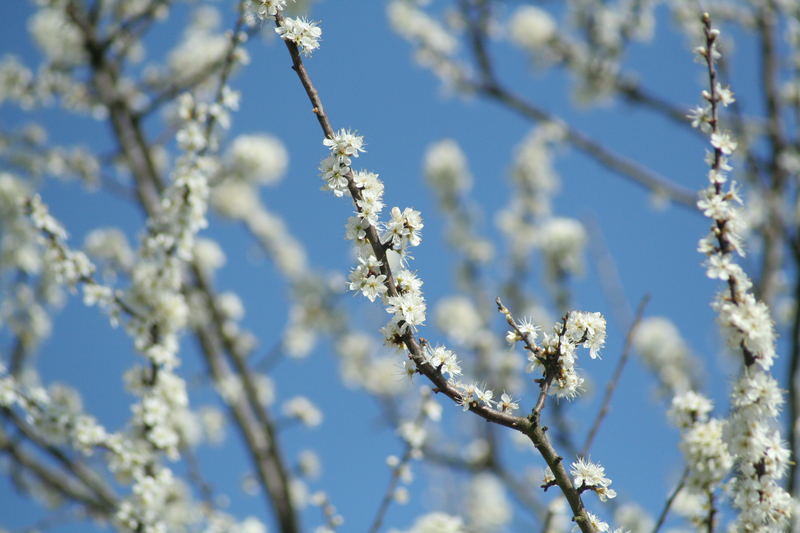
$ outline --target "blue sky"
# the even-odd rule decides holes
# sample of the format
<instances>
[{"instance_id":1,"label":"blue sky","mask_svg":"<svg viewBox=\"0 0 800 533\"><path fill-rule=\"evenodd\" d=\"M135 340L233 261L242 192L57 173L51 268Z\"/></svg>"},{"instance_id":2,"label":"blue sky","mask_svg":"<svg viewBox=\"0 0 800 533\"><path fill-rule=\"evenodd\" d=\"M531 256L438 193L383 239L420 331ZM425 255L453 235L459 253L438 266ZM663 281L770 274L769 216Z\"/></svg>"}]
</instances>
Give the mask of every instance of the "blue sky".
<instances>
[{"instance_id":1,"label":"blue sky","mask_svg":"<svg viewBox=\"0 0 800 533\"><path fill-rule=\"evenodd\" d=\"M475 183L470 196L480 203L484 219L480 231L503 248L493 217L509 200L508 173L515 149L533 125L493 103L476 98L446 96L434 76L413 64L410 47L389 29L382 1L322 0L315 5L311 16L323 25L323 43L306 62L335 128L353 128L366 138L367 151L358 162L385 179L387 205L413 206L425 216L424 238L412 264L425 283L425 295L431 303L456 291L452 272L457 260L444 249L443 220L421 173L424 150L443 137L454 137L466 152ZM645 294L652 296L646 314L667 316L675 322L704 365L707 388L724 414L725 396L733 371L720 347L709 303L718 286L705 278L695 243L708 230L705 219L680 207L653 209L647 193L573 150L565 148L555 163L563 181L555 212L598 224L619 271L631 307ZM247 45L252 61L230 84L243 93L229 136L266 131L281 138L290 152L290 170L282 183L261 193L266 205L281 214L308 251L311 264L322 270L348 272L352 262L348 243L341 236L351 206L319 191L318 162L324 155L321 133L282 44L274 38L254 39ZM343 531L363 531L373 515L388 478L385 456L403 450L398 439L380 421L380 410L365 394L349 390L332 378L337 372L332 350L323 342L307 360L282 362L273 375L280 398L305 393L325 410L325 423L318 429L291 428L282 436L288 456L309 447L323 457L323 476L315 487L327 490L346 521ZM492 47L502 77L518 92L618 152L636 160L689 189L704 187L703 139L671 122L616 101L597 109L578 108L569 96L570 77L562 72L532 73L525 55L500 42ZM655 515L681 468L676 432L666 424L663 407L653 394L654 381L635 359L626 370L610 414L594 446L592 458L604 465L622 499L633 498ZM121 391L121 372L138 360L124 331L108 329L105 318L73 297L54 318L54 333L39 352L38 363L45 381L58 380L80 386L87 407L113 428L126 418L132 398ZM271 347L286 322L286 287L269 261L252 260L252 244L237 226L215 218L204 234L223 242L229 261L216 277L217 288L242 292L248 311L243 324ZM662 10L654 42L633 48L625 63L655 92L686 108L699 102L703 71L693 60L687 39L676 32ZM76 245L94 227L117 225L134 237L141 226L141 215L133 206L106 193L87 194L77 183L46 181L41 195L68 228ZM114 145L107 124L53 110L24 113L8 105L0 106L0 124L11 130L35 119L44 122L54 143L81 144L102 152ZM247 469L247 460L233 430L222 448L202 447L198 453L217 492L229 494L232 513L267 518L261 497L243 496L236 486ZM0 15L8 22L0 36L0 51L14 53L33 66L41 59L24 28L32 9L28 2L8 1L0 4ZM418 465L410 503L390 510L388 525L405 528L438 501L425 481L438 485L444 480ZM40 507L16 496L6 479L0 480L0 526L16 529L44 515ZM753 46L741 38L736 43L733 88L746 107L759 96L752 85ZM610 305L600 289L591 255L586 275L572 284L576 307L610 315ZM583 364L599 391L610 376L621 349L624 330L612 320L604 359ZM158 27L148 42L151 55L179 39L185 8L180 7L174 20ZM580 439L599 402L598 394L579 400L570 409ZM377 308L345 296L352 318L378 329ZM186 377L203 369L188 338L181 353ZM459 408L443 401L446 427L475 422ZM541 465L535 454L512 454L515 468ZM191 391L196 406L215 401L211 392L202 387ZM486 271L486 277L499 283L505 271L499 263ZM306 527L319 523L319 510L312 509L303 515ZM216 2L230 26L232 1ZM86 531L82 526L64 526L56 531ZM601 509L593 497L587 498L590 509ZM432 327L421 334L438 338Z\"/></svg>"}]
</instances>

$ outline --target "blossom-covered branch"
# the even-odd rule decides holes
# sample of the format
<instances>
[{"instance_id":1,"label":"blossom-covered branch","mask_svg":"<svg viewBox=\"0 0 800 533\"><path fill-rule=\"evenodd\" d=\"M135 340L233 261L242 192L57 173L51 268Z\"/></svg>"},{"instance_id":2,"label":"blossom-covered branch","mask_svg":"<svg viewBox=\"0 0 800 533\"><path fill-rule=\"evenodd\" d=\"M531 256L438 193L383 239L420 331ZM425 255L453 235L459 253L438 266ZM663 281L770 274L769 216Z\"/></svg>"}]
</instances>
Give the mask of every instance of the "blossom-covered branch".
<instances>
[{"instance_id":1,"label":"blossom-covered branch","mask_svg":"<svg viewBox=\"0 0 800 533\"><path fill-rule=\"evenodd\" d=\"M522 431L530 438L554 473L556 481L572 507L575 521L583 531L594 531L601 522L585 510L578 491L572 483L537 418L544 402L541 396L531 418L514 417L505 413L504 399L499 403L500 411L493 408L493 392L471 384L464 384L454 379L461 371L453 353L441 347L429 348L415 338L415 329L425 321L425 305L420 290L421 282L408 270L401 270L395 278L390 262L393 256L403 265L408 262L408 247L419 246L422 223L418 213L410 209L392 208L392 219L385 224L386 233L381 239L377 228L382 207L383 186L373 173L352 170L351 163L363 150L363 139L346 130L334 131L301 58L301 50L308 53L317 47L315 39L320 36L311 23L303 33L292 34L298 22L285 23L286 19L278 10L275 15L276 30L283 38L293 62L293 67L306 91L326 138L324 144L330 148L332 154L322 162L321 171L327 187L338 197L349 193L356 208L356 216L349 224L356 227L348 230L348 236L355 241L360 254L358 266L351 276L351 290L361 290L371 301L379 297L388 304L387 311L395 316L383 330L387 343L407 349L414 371L424 375L436 386L435 391L444 394L463 407L490 421ZM598 314L577 313L570 319L566 317L561 325L562 333L545 339L553 349L581 344L591 348L593 358L605 339L605 322ZM558 365L559 370L546 373L541 392L546 395L552 382L556 380L558 392L568 397L576 396L582 380L574 375L574 356L566 349L566 356Z\"/></svg>"},{"instance_id":2,"label":"blossom-covered branch","mask_svg":"<svg viewBox=\"0 0 800 533\"><path fill-rule=\"evenodd\" d=\"M702 19L705 42L695 50L707 67L709 86L703 93L705 104L694 111L695 124L709 135L712 151L707 154L709 187L704 190L698 205L712 222L711 232L699 242L699 251L707 255L706 270L708 277L726 282L726 289L717 296L714 305L730 346L742 352L744 368L742 374L734 385L731 400L733 412L726 426L726 441L738 469L732 485L733 503L740 512L736 526L746 530L782 527L791 514L791 496L776 482L784 475L790 455L775 424L783 398L777 383L769 374L775 357L775 333L769 309L750 292L752 283L740 265L734 262L735 254L744 255L739 228L741 213L735 204L741 202L735 181L728 184L729 158L737 149L737 142L720 124L719 107L728 105L734 98L731 90L718 83L716 65L720 55L718 30L712 27L710 17L706 12Z\"/></svg>"}]
</instances>

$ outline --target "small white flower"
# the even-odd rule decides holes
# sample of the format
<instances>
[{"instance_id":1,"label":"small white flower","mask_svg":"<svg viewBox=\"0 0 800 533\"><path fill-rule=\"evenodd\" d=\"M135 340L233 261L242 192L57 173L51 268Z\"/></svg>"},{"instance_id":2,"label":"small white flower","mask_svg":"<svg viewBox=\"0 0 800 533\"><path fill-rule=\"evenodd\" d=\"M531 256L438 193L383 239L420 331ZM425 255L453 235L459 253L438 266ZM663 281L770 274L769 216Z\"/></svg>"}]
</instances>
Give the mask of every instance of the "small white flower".
<instances>
[{"instance_id":1,"label":"small white flower","mask_svg":"<svg viewBox=\"0 0 800 533\"><path fill-rule=\"evenodd\" d=\"M358 157L360 152L364 152L364 144L363 137L345 129L341 129L334 133L333 138L327 138L323 140L323 144L329 148L334 155L349 157Z\"/></svg>"},{"instance_id":2,"label":"small white flower","mask_svg":"<svg viewBox=\"0 0 800 533\"><path fill-rule=\"evenodd\" d=\"M519 404L512 399L510 395L505 392L501 393L501 399L498 403L498 406L502 412L508 412L516 410L519 408Z\"/></svg>"},{"instance_id":3,"label":"small white flower","mask_svg":"<svg viewBox=\"0 0 800 533\"><path fill-rule=\"evenodd\" d=\"M296 18L286 17L280 26L275 29L282 39L290 41L296 44L302 53L307 55L311 53L319 47L319 41L322 31L318 26L316 22L311 22L304 18Z\"/></svg>"},{"instance_id":4,"label":"small white flower","mask_svg":"<svg viewBox=\"0 0 800 533\"><path fill-rule=\"evenodd\" d=\"M716 148L720 150L723 154L728 155L732 154L737 148L738 144L730 134L726 132L719 132L715 133L712 133L710 143Z\"/></svg>"}]
</instances>

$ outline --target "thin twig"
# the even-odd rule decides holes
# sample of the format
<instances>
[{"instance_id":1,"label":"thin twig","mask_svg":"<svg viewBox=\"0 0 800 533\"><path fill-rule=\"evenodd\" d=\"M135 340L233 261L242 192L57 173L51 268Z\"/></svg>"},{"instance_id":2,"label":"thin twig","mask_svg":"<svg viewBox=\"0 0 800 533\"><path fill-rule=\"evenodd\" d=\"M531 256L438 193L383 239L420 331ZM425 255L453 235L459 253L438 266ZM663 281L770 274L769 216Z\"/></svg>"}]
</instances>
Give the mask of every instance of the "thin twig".
<instances>
[{"instance_id":1,"label":"thin twig","mask_svg":"<svg viewBox=\"0 0 800 533\"><path fill-rule=\"evenodd\" d=\"M586 457L590 450L594 440L606 415L607 415L613 394L617 387L621 378L624 367L630 355L633 335L643 316L644 310L649 300L649 295L645 295L638 305L635 317L628 330L626 336L623 350L620 358L617 363L611 380L607 383L604 397L599 410L583 444L580 455Z\"/></svg>"},{"instance_id":2,"label":"thin twig","mask_svg":"<svg viewBox=\"0 0 800 533\"><path fill-rule=\"evenodd\" d=\"M569 504L578 527L585 533L594 533L595 529L592 525L579 493L574 486L562 463L562 459L554 449L544 429L529 419L516 416L473 402L466 405L466 409L489 421L523 432L533 443L551 469L558 484ZM460 405L466 402L457 388L436 368L427 361L419 341L415 337L409 327L401 338L418 373L423 375L435 385L434 391L443 394ZM312 109L326 137L333 138L334 130L324 110L321 100L303 62L297 45L289 40L283 40L292 60L292 68L296 73L312 105ZM376 257L381 263L381 273L386 276L385 281L388 296L397 296L397 289L392 271L386 258L386 249L380 239L376 228L370 224L366 232L367 239ZM357 210L361 209L357 202L361 199L361 190L356 184L351 173L346 176L348 183L348 189ZM280 27L285 19L279 12L275 18L276 26Z\"/></svg>"},{"instance_id":3,"label":"thin twig","mask_svg":"<svg viewBox=\"0 0 800 533\"><path fill-rule=\"evenodd\" d=\"M73 478L66 476L63 472L55 470L51 467L42 463L10 439L2 428L0 428L0 450L10 455L15 463L25 468L43 483L68 499L78 502L92 512L104 516L112 516L116 509L116 501L109 502L93 493L89 487L76 484Z\"/></svg>"},{"instance_id":4,"label":"thin twig","mask_svg":"<svg viewBox=\"0 0 800 533\"><path fill-rule=\"evenodd\" d=\"M570 126L557 117L526 101L503 86L496 82L490 85L480 84L471 84L472 88L503 104L514 111L536 122L548 122L557 124L562 127L565 140L603 166L659 195L663 195L682 207L688 208L691 212L697 212L695 193L664 178L641 166L637 163L611 151L600 144L587 135Z\"/></svg>"},{"instance_id":5,"label":"thin twig","mask_svg":"<svg viewBox=\"0 0 800 533\"><path fill-rule=\"evenodd\" d=\"M684 486L689 474L689 468L685 468L677 485L666 501L664 506L661 511L654 527L651 533L657 533L664 524L673 503Z\"/></svg>"},{"instance_id":6,"label":"thin twig","mask_svg":"<svg viewBox=\"0 0 800 533\"><path fill-rule=\"evenodd\" d=\"M368 531L370 533L378 533L383 523L386 514L391 504L395 497L395 493L400 481L404 469L412 457L413 450L411 446L407 445L405 452L399 462L394 468L388 485L374 518Z\"/></svg>"}]
</instances>

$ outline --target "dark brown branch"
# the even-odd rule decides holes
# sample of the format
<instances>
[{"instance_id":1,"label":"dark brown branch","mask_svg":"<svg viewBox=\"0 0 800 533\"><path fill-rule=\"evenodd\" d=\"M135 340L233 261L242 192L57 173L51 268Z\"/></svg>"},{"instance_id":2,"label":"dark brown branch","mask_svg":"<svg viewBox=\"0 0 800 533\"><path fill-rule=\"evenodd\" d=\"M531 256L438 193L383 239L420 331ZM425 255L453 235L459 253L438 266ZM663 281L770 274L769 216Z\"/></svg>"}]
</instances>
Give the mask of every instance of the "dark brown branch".
<instances>
[{"instance_id":1,"label":"dark brown branch","mask_svg":"<svg viewBox=\"0 0 800 533\"><path fill-rule=\"evenodd\" d=\"M711 132L715 134L719 132L718 104L720 100L717 88L717 71L713 51L717 43L717 33L712 29L710 15L704 12L702 19L703 28L705 37L705 53L704 57L707 69L709 88L707 92L710 109L710 115L709 124L711 128ZM713 219L713 232L716 236L720 255L729 256L733 251L733 246L729 240L727 227L728 221ZM756 363L755 356L742 340L740 344L745 366L749 367ZM738 306L739 300L736 279L731 275L727 281L731 301ZM718 172L722 165L723 154L721 148L713 147L713 159L711 167L713 172ZM716 195L722 195L722 183L715 179L713 185Z\"/></svg>"},{"instance_id":2,"label":"dark brown branch","mask_svg":"<svg viewBox=\"0 0 800 533\"><path fill-rule=\"evenodd\" d=\"M562 463L562 458L556 453L543 429L528 419L507 414L473 402L466 406L468 410L491 422L518 430L528 436L551 469L572 510L576 523L584 533L593 533L595 529L590 522L579 493L574 487ZM435 368L428 363L419 342L409 327L401 338L408 351L408 356L413 362L418 373L423 375L436 386L434 391L442 394L459 404L463 404L465 400L457 389ZM283 40L292 60L292 68L296 73L312 105L312 109L326 137L330 138L334 137L334 130L325 112L320 98L303 63L298 47L291 41ZM386 251L374 226L370 225L367 234L367 238L378 260L382 262L382 272L386 277L387 296L398 295L391 269L386 258ZM361 192L350 174L348 180L348 188L356 208L361 197ZM277 26L282 25L283 17L280 13L275 17Z\"/></svg>"}]
</instances>

